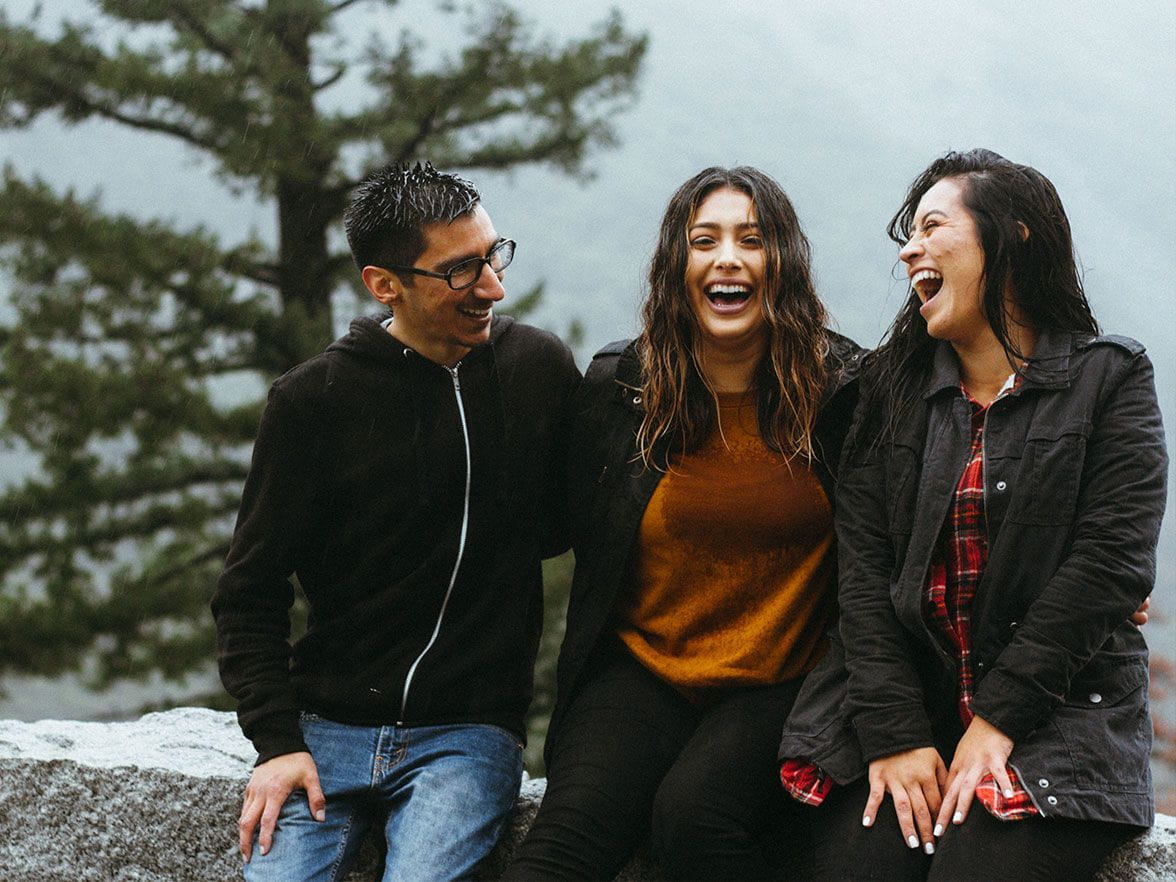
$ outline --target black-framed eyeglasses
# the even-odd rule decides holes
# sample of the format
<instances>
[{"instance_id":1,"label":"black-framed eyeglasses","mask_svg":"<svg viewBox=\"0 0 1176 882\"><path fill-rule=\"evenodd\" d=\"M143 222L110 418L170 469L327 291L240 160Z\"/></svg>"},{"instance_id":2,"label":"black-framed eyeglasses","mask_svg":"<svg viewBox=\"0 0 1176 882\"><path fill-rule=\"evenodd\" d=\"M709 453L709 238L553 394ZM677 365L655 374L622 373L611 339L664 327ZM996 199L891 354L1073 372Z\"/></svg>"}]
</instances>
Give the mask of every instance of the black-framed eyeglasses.
<instances>
[{"instance_id":1,"label":"black-framed eyeglasses","mask_svg":"<svg viewBox=\"0 0 1176 882\"><path fill-rule=\"evenodd\" d=\"M387 265L384 269L400 272L407 272L433 278L444 279L452 290L459 291L474 286L481 274L483 265L488 265L493 272L499 273L506 269L513 260L516 244L515 240L505 239L496 244L484 257L477 257L462 261L443 273L425 270L414 267Z\"/></svg>"}]
</instances>

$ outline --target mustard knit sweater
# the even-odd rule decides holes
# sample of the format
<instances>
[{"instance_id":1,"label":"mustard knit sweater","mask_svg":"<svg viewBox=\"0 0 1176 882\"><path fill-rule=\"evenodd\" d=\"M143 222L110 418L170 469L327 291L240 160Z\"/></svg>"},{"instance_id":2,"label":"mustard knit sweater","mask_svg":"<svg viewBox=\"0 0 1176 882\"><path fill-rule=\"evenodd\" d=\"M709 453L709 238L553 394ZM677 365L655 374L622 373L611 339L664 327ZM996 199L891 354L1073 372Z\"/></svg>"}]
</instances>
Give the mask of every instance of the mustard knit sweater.
<instances>
[{"instance_id":1,"label":"mustard knit sweater","mask_svg":"<svg viewBox=\"0 0 1176 882\"><path fill-rule=\"evenodd\" d=\"M692 698L704 700L708 691L738 686L773 684L804 675L825 649L824 635L834 613L834 544L831 509L820 483L802 457L789 459L768 449L759 435L753 394L720 394L719 429L699 451L672 459L644 514L628 592L622 595L618 608L618 637L647 668Z\"/></svg>"}]
</instances>

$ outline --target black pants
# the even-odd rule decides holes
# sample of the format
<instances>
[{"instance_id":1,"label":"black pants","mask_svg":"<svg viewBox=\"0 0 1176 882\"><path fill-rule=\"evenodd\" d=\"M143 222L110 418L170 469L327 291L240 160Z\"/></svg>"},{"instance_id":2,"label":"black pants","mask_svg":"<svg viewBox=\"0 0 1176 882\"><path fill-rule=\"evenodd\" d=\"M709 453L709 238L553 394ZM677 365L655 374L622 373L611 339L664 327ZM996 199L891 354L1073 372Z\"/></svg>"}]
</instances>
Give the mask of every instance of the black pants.
<instances>
[{"instance_id":1,"label":"black pants","mask_svg":"<svg viewBox=\"0 0 1176 882\"><path fill-rule=\"evenodd\" d=\"M1041 880L1045 882L1062 879L1075 881L1091 879L1111 850L1142 832L1143 828L1114 823L1047 818L1034 818L1005 822L992 817L976 799L963 825L950 825L937 842L934 856L926 856L920 848L910 849L904 841L890 800L887 796L871 829L860 825L870 787L863 778L845 788L836 789L820 808L807 807L816 819L810 826L813 832L811 856L816 865L802 875L826 880L875 880L893 882L900 880Z\"/></svg>"},{"instance_id":2,"label":"black pants","mask_svg":"<svg viewBox=\"0 0 1176 882\"><path fill-rule=\"evenodd\" d=\"M735 690L706 707L696 706L645 669L623 649L615 645L595 654L591 679L580 689L555 736L544 799L532 827L503 876L507 879L612 879L648 836L653 859L668 878L755 879L780 875L780 813L794 811L779 785L776 757L783 721L795 699L799 681L769 687Z\"/></svg>"}]
</instances>

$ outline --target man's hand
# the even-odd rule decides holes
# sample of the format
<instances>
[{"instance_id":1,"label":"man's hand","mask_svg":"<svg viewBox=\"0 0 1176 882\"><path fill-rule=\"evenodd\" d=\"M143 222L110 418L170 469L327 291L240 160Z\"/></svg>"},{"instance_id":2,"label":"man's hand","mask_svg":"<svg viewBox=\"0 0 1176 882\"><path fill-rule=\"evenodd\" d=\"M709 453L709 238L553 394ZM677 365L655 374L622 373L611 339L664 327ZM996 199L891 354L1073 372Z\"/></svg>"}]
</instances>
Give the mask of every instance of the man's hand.
<instances>
[{"instance_id":1,"label":"man's hand","mask_svg":"<svg viewBox=\"0 0 1176 882\"><path fill-rule=\"evenodd\" d=\"M315 763L310 753L304 751L277 756L255 767L245 790L244 802L239 821L239 836L240 850L245 862L250 861L254 831L260 822L259 846L262 855L267 854L272 844L274 828L281 809L291 792L300 789L305 790L312 815L319 821L325 820L325 798L322 792Z\"/></svg>"},{"instance_id":2,"label":"man's hand","mask_svg":"<svg viewBox=\"0 0 1176 882\"><path fill-rule=\"evenodd\" d=\"M1011 797L1013 792L1006 765L1014 745L1013 741L997 728L975 715L957 746L948 776L948 783L936 823L935 833L939 836L949 823L962 824L972 803L976 788L985 775L991 773L1006 797Z\"/></svg>"},{"instance_id":3,"label":"man's hand","mask_svg":"<svg viewBox=\"0 0 1176 882\"><path fill-rule=\"evenodd\" d=\"M909 847L916 848L921 841L927 854L933 852L932 820L940 808L942 792L946 784L947 770L938 752L931 746L902 752L869 762L870 793L862 821L864 826L872 826L877 817L885 794L890 793L904 838Z\"/></svg>"},{"instance_id":4,"label":"man's hand","mask_svg":"<svg viewBox=\"0 0 1176 882\"><path fill-rule=\"evenodd\" d=\"M1130 616L1130 619L1137 627L1145 625L1149 619L1148 611L1150 606L1150 595L1148 595L1141 604L1139 608Z\"/></svg>"}]
</instances>

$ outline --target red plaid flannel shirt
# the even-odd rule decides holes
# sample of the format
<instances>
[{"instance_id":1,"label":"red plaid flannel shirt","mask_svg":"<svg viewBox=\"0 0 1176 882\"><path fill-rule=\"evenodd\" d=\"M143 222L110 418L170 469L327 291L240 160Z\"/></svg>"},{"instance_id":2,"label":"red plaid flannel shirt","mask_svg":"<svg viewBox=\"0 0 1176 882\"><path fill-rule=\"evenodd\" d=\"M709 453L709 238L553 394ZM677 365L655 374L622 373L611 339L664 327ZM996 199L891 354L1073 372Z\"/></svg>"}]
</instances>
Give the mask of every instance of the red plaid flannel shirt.
<instances>
[{"instance_id":1,"label":"red plaid flannel shirt","mask_svg":"<svg viewBox=\"0 0 1176 882\"><path fill-rule=\"evenodd\" d=\"M972 407L971 428L971 452L958 484L930 564L925 607L930 624L944 634L953 650L958 664L958 709L961 721L967 727L974 716L971 706L974 690L970 612L975 593L986 564L988 550L985 529L983 462L983 434L986 409L968 395ZM1037 811L1029 795L1012 769L1006 769L1015 795L1006 798L990 773L977 786L976 797L991 814L1003 820L1013 820L1036 815ZM794 798L811 805L819 805L831 789L832 783L819 768L802 760L789 759L781 766L781 779L785 788ZM996 398L1016 386L1011 376Z\"/></svg>"}]
</instances>

